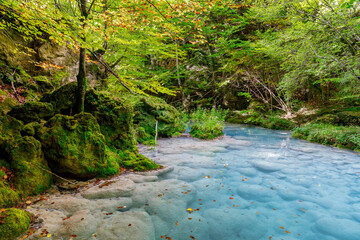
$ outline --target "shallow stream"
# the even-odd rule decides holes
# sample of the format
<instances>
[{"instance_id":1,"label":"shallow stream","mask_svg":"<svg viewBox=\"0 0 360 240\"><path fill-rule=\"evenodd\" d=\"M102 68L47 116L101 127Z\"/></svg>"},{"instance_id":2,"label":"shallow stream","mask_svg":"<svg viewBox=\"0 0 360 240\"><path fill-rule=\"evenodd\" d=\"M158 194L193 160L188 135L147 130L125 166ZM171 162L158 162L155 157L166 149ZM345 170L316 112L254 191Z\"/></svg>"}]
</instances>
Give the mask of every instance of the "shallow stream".
<instances>
[{"instance_id":1,"label":"shallow stream","mask_svg":"<svg viewBox=\"0 0 360 240\"><path fill-rule=\"evenodd\" d=\"M180 219L171 217L172 223L155 226L157 235L169 236L174 239L191 239L191 237L202 240L247 240L266 239L343 240L360 240L360 155L353 152L311 143L291 138L291 133L284 131L276 131L259 128L236 125L228 125L224 132L226 136L223 140L204 141L188 138L161 139L156 150L144 153L161 164L173 166L175 171L163 175L161 179L177 179L185 182L183 194L187 195L192 191L196 192L193 199L187 199L188 214ZM175 213L170 211L170 215Z\"/></svg>"},{"instance_id":2,"label":"shallow stream","mask_svg":"<svg viewBox=\"0 0 360 240\"><path fill-rule=\"evenodd\" d=\"M206 141L183 137L159 140L156 149L144 146L140 146L140 152L161 164L169 167L159 171L136 174L132 173L90 184L79 192L73 193L49 195L48 199L32 205L29 210L43 219L42 227L32 238L49 237L46 239L65 239L138 240L152 240L156 239L179 240L193 239L204 240L360 240L360 155L353 152L311 143L291 138L290 132L235 125L227 125L224 138L211 141Z\"/></svg>"}]
</instances>

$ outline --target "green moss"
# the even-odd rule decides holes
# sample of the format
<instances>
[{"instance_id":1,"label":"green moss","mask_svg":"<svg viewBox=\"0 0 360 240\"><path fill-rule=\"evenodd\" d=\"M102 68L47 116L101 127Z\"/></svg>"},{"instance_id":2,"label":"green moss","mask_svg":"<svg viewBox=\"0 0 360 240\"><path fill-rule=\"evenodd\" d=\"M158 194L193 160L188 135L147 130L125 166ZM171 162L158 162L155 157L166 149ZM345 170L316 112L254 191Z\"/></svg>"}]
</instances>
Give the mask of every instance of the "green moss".
<instances>
[{"instance_id":1,"label":"green moss","mask_svg":"<svg viewBox=\"0 0 360 240\"><path fill-rule=\"evenodd\" d=\"M136 150L135 131L134 133L133 121L134 111L131 105L124 100L118 99L113 99L101 93L99 93L92 89L91 89L86 93L85 106L85 111L92 113L97 120L100 126L101 132L105 137L106 144L111 147L122 150L131 149Z\"/></svg>"},{"instance_id":2,"label":"green moss","mask_svg":"<svg viewBox=\"0 0 360 240\"><path fill-rule=\"evenodd\" d=\"M23 210L13 208L9 208L4 212L0 213L0 218L5 222L2 224L0 224L0 240L12 240L18 237L28 231L30 223L31 215L31 214Z\"/></svg>"},{"instance_id":3,"label":"green moss","mask_svg":"<svg viewBox=\"0 0 360 240\"><path fill-rule=\"evenodd\" d=\"M2 208L15 205L19 200L20 202L20 197L18 193L12 189L10 187L6 181L0 180L0 208ZM2 176L1 179L3 178Z\"/></svg>"},{"instance_id":4,"label":"green moss","mask_svg":"<svg viewBox=\"0 0 360 240\"><path fill-rule=\"evenodd\" d=\"M128 151L124 151L123 155L124 159L124 167L133 169L137 171L143 171L156 169L160 167L160 166L151 160L140 154Z\"/></svg>"},{"instance_id":5,"label":"green moss","mask_svg":"<svg viewBox=\"0 0 360 240\"><path fill-rule=\"evenodd\" d=\"M8 114L13 117L17 118L25 123L27 123L35 121L39 121L43 119L48 119L54 115L54 112L52 104L40 102L30 101L30 102L23 103L25 104L15 106Z\"/></svg>"},{"instance_id":6,"label":"green moss","mask_svg":"<svg viewBox=\"0 0 360 240\"><path fill-rule=\"evenodd\" d=\"M12 108L18 104L17 100L13 98L11 98L7 92L0 90L0 116L2 116L8 113Z\"/></svg>"},{"instance_id":7,"label":"green moss","mask_svg":"<svg viewBox=\"0 0 360 240\"><path fill-rule=\"evenodd\" d=\"M56 115L47 122L44 127L40 128L38 132L38 137L42 143L45 155L49 163L50 167L54 172L64 176L68 176L80 179L85 179L94 177L100 175L106 175L118 173L119 167L116 155L110 151L105 142L104 135L100 132L100 127L95 118L90 113L83 113L71 116Z\"/></svg>"},{"instance_id":8,"label":"green moss","mask_svg":"<svg viewBox=\"0 0 360 240\"><path fill-rule=\"evenodd\" d=\"M67 115L71 115L72 111L72 109L76 100L76 94L77 84L76 82L72 82L61 87L50 93L46 94L41 98L41 102L47 102L52 104L55 113L59 113Z\"/></svg>"},{"instance_id":9,"label":"green moss","mask_svg":"<svg viewBox=\"0 0 360 240\"><path fill-rule=\"evenodd\" d=\"M10 152L11 165L11 169L15 172L15 176L14 187L22 196L26 196L30 195L37 194L47 189L51 186L52 179L52 175L47 171L50 171L46 161L45 161L40 142L33 137L26 136L16 140L12 149Z\"/></svg>"},{"instance_id":10,"label":"green moss","mask_svg":"<svg viewBox=\"0 0 360 240\"><path fill-rule=\"evenodd\" d=\"M136 127L137 137L137 141L141 143L154 141L156 124L156 120L158 120L158 137L169 137L174 135L185 130L185 125L181 120L180 113L172 106L168 104L163 100L159 98L155 97L148 96L136 99L134 104L135 110L134 123Z\"/></svg>"},{"instance_id":11,"label":"green moss","mask_svg":"<svg viewBox=\"0 0 360 240\"><path fill-rule=\"evenodd\" d=\"M48 92L54 90L54 86L53 85L47 77L43 76L36 76L38 77L33 77L34 83L35 81L38 86L39 86L39 90L42 92Z\"/></svg>"}]
</instances>

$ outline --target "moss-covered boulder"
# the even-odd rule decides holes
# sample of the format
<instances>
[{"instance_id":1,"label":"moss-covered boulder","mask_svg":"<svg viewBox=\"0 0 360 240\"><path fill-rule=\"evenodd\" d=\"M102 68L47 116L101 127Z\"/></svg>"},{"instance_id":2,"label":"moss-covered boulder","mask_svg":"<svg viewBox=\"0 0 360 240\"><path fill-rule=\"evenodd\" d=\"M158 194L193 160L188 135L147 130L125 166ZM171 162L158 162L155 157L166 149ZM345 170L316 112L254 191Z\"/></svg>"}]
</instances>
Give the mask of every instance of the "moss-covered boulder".
<instances>
[{"instance_id":1,"label":"moss-covered boulder","mask_svg":"<svg viewBox=\"0 0 360 240\"><path fill-rule=\"evenodd\" d=\"M30 213L23 210L13 208L9 208L2 212L0 212L0 240L12 240L18 237L28 231L31 219L31 215Z\"/></svg>"},{"instance_id":2,"label":"moss-covered boulder","mask_svg":"<svg viewBox=\"0 0 360 240\"><path fill-rule=\"evenodd\" d=\"M123 153L124 159L123 163L124 167L128 168L133 169L136 171L144 171L156 169L160 167L160 166L151 160L138 153L125 150Z\"/></svg>"},{"instance_id":3,"label":"moss-covered boulder","mask_svg":"<svg viewBox=\"0 0 360 240\"><path fill-rule=\"evenodd\" d=\"M20 197L18 193L11 188L7 182L2 179L1 179L0 180L0 208L2 208L15 205L19 200L20 202ZM0 169L0 173L1 175L1 170ZM1 177L0 175L0 179Z\"/></svg>"},{"instance_id":4,"label":"moss-covered boulder","mask_svg":"<svg viewBox=\"0 0 360 240\"><path fill-rule=\"evenodd\" d=\"M183 132L185 127L180 118L180 114L177 109L172 106L168 104L163 100L159 98L155 97L142 97L135 105L135 110L134 123L137 127L137 139L140 143L148 141L153 141L155 136L156 130L156 120L158 120L158 137L168 137L172 136L177 133Z\"/></svg>"},{"instance_id":5,"label":"moss-covered boulder","mask_svg":"<svg viewBox=\"0 0 360 240\"><path fill-rule=\"evenodd\" d=\"M10 156L11 168L15 174L14 186L17 191L23 196L38 194L46 189L50 188L52 180L52 176L49 172L50 170L46 161L43 154L40 142L33 137L26 136L16 140L10 152L9 151Z\"/></svg>"},{"instance_id":6,"label":"moss-covered boulder","mask_svg":"<svg viewBox=\"0 0 360 240\"><path fill-rule=\"evenodd\" d=\"M92 89L91 89L86 93L85 106L85 111L91 113L97 120L100 126L101 133L105 136L105 140L107 145L113 148L122 150L129 149L136 151L136 144L133 123L133 119L134 111L131 105L124 100L120 99L111 98L103 94L99 93Z\"/></svg>"},{"instance_id":7,"label":"moss-covered boulder","mask_svg":"<svg viewBox=\"0 0 360 240\"><path fill-rule=\"evenodd\" d=\"M0 127L0 153L1 165L10 169L15 175L14 182L14 186L17 192L22 196L26 196L39 193L44 190L50 187L52 178L48 171L50 170L44 158L40 142L33 137L25 136L24 138L21 134L22 129L23 131L24 126L22 122L10 116L6 115L0 119L1 120Z\"/></svg>"},{"instance_id":8,"label":"moss-covered boulder","mask_svg":"<svg viewBox=\"0 0 360 240\"><path fill-rule=\"evenodd\" d=\"M25 123L31 123L29 122L39 121L43 119L47 120L48 119L54 115L54 112L52 104L43 102L39 102L31 101L29 102L23 103L25 104L15 106L8 114L13 117L22 121Z\"/></svg>"},{"instance_id":9,"label":"moss-covered boulder","mask_svg":"<svg viewBox=\"0 0 360 240\"><path fill-rule=\"evenodd\" d=\"M54 88L54 87L50 80L47 77L43 76L35 76L37 77L33 77L33 81L38 85L38 90L45 93L45 92L49 92L55 89Z\"/></svg>"},{"instance_id":10,"label":"moss-covered boulder","mask_svg":"<svg viewBox=\"0 0 360 240\"><path fill-rule=\"evenodd\" d=\"M88 113L84 113L73 116L66 116L58 114L52 118L39 130L37 134L42 144L44 151L46 157L52 170L59 175L72 177L78 179L87 179L97 176L114 174L118 172L119 166L116 154L110 151L105 142L105 137L101 132L100 127L95 117Z\"/></svg>"},{"instance_id":11,"label":"moss-covered boulder","mask_svg":"<svg viewBox=\"0 0 360 240\"><path fill-rule=\"evenodd\" d=\"M8 113L13 107L17 105L17 100L11 97L10 97L8 93L0 89L0 116L2 116Z\"/></svg>"},{"instance_id":12,"label":"moss-covered boulder","mask_svg":"<svg viewBox=\"0 0 360 240\"><path fill-rule=\"evenodd\" d=\"M41 102L47 102L52 104L55 113L58 113L66 115L71 115L73 106L76 100L76 95L77 84L76 82L72 82L61 87L50 93L46 94L41 98Z\"/></svg>"},{"instance_id":13,"label":"moss-covered boulder","mask_svg":"<svg viewBox=\"0 0 360 240\"><path fill-rule=\"evenodd\" d=\"M21 138L21 132L24 126L22 122L8 115L4 115L6 116L0 117L0 159L8 159L9 156L8 153L13 145L16 139Z\"/></svg>"}]
</instances>

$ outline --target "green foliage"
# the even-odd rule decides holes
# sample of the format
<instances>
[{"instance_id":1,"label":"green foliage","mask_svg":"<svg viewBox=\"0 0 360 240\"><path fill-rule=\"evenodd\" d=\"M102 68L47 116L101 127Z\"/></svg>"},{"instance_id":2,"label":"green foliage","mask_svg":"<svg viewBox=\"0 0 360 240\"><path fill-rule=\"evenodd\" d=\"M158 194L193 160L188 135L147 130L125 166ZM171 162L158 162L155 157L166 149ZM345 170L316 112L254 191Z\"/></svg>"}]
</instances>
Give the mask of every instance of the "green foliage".
<instances>
[{"instance_id":1,"label":"green foliage","mask_svg":"<svg viewBox=\"0 0 360 240\"><path fill-rule=\"evenodd\" d=\"M5 211L0 213L0 218L5 222L0 224L0 230L1 234L0 236L0 240L11 240L15 239L26 232L29 228L31 215L30 213L23 210L18 209L14 208L7 208L9 209L5 209Z\"/></svg>"},{"instance_id":2,"label":"green foliage","mask_svg":"<svg viewBox=\"0 0 360 240\"><path fill-rule=\"evenodd\" d=\"M298 138L304 139L310 141L333 146L347 148L359 151L360 149L360 127L342 126L336 126L328 124L321 124L313 123L296 128L293 132L292 136Z\"/></svg>"},{"instance_id":3,"label":"green foliage","mask_svg":"<svg viewBox=\"0 0 360 240\"><path fill-rule=\"evenodd\" d=\"M281 130L290 130L294 128L295 126L295 124L291 121L287 119L281 118L277 116L271 116L263 120L262 125L264 127L272 129Z\"/></svg>"},{"instance_id":4,"label":"green foliage","mask_svg":"<svg viewBox=\"0 0 360 240\"><path fill-rule=\"evenodd\" d=\"M208 110L199 108L188 115L190 115L191 128L190 135L197 138L204 139L212 139L219 136L223 135L224 123L228 110L224 110L220 109L219 110L212 108L214 109Z\"/></svg>"}]
</instances>

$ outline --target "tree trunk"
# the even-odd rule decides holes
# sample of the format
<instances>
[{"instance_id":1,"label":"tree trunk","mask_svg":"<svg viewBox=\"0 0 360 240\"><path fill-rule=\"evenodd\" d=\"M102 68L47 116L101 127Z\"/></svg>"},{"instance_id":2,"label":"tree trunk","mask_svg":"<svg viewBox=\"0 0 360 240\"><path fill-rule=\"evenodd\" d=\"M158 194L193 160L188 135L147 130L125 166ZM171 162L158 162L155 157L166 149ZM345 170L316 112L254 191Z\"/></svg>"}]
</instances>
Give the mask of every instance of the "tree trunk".
<instances>
[{"instance_id":1,"label":"tree trunk","mask_svg":"<svg viewBox=\"0 0 360 240\"><path fill-rule=\"evenodd\" d=\"M77 86L76 101L74 109L75 114L76 113L80 113L84 111L84 107L86 90L87 81L86 76L85 60L86 56L86 48L82 47L80 48L79 63L79 69L77 77ZM88 13L87 12L87 0L80 0L80 8L82 19L82 26L84 30L86 26L86 21ZM81 38L85 44L86 40L86 39L85 35Z\"/></svg>"}]
</instances>

